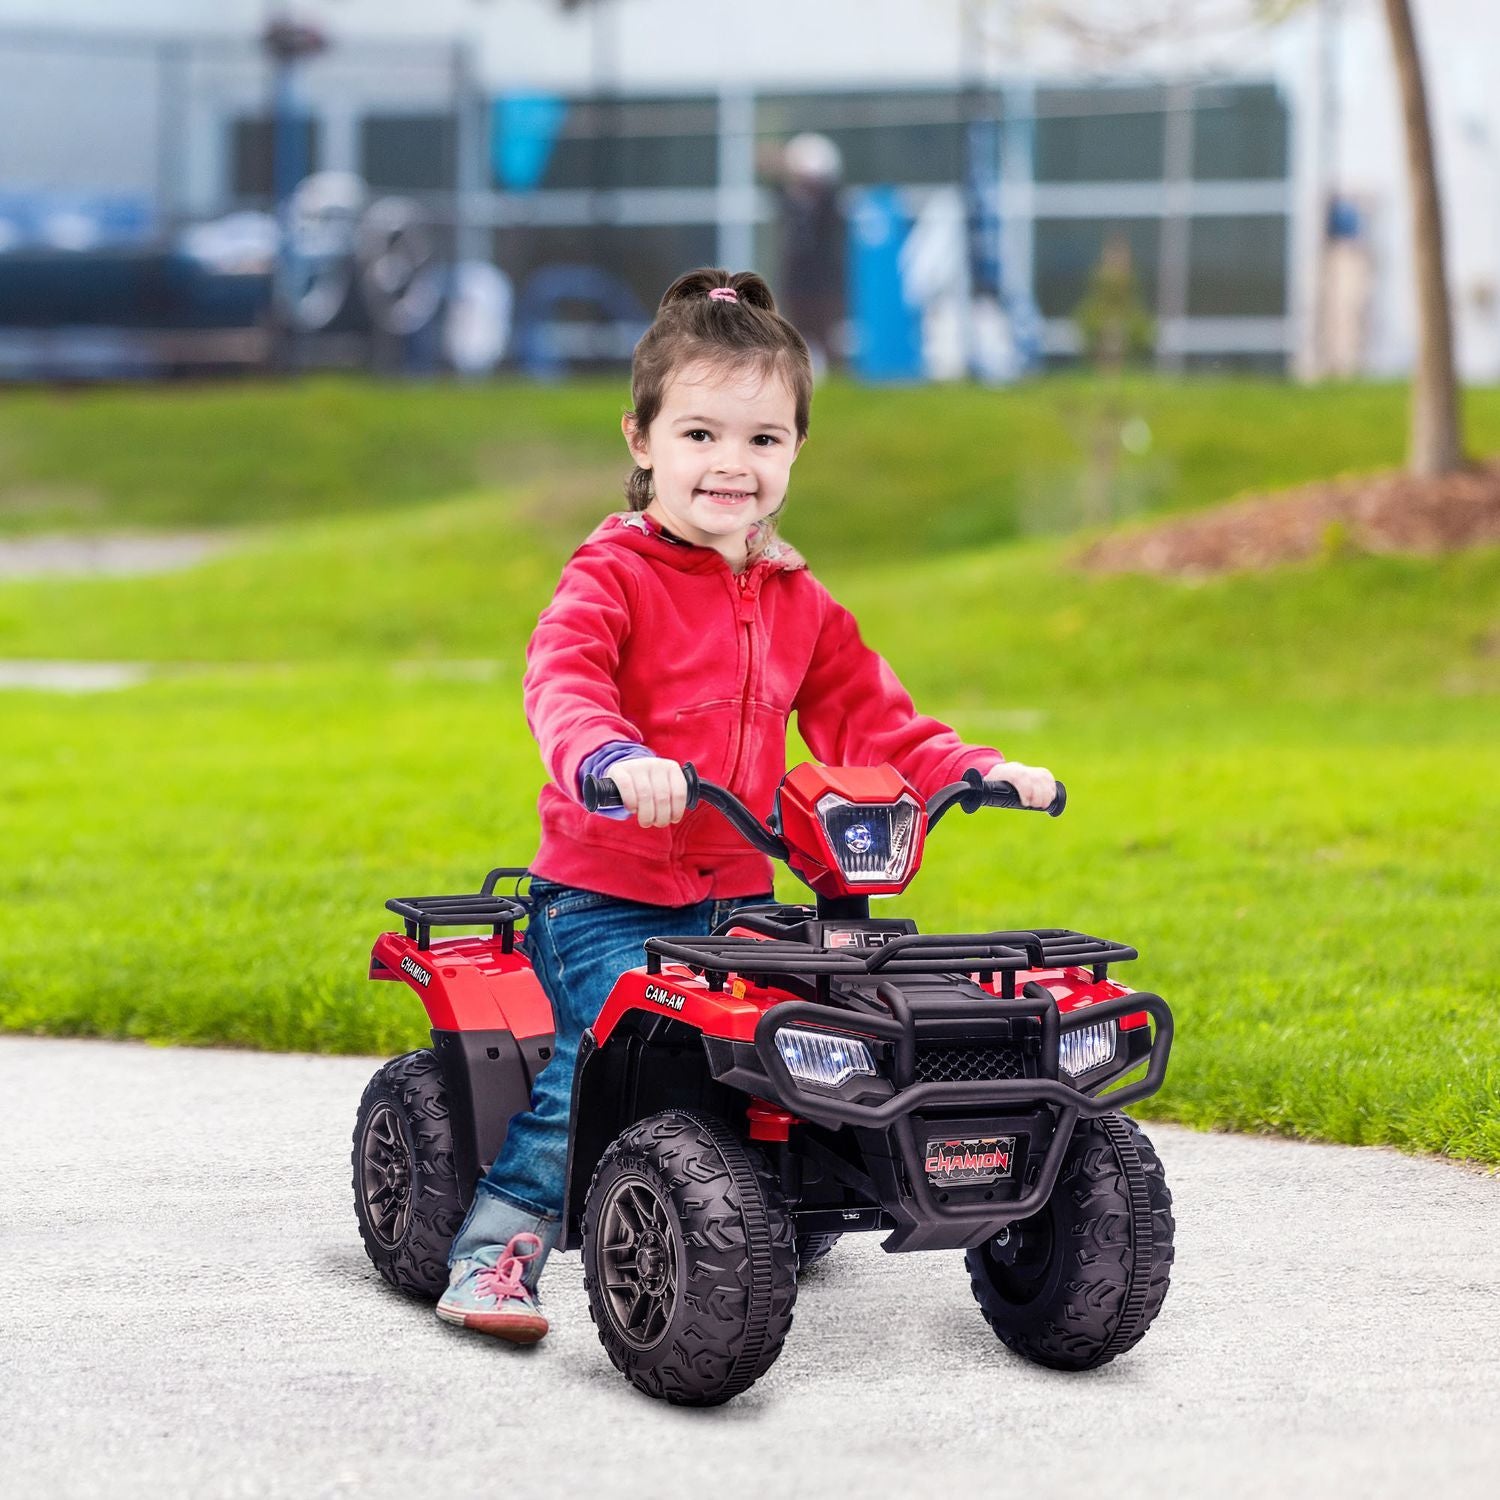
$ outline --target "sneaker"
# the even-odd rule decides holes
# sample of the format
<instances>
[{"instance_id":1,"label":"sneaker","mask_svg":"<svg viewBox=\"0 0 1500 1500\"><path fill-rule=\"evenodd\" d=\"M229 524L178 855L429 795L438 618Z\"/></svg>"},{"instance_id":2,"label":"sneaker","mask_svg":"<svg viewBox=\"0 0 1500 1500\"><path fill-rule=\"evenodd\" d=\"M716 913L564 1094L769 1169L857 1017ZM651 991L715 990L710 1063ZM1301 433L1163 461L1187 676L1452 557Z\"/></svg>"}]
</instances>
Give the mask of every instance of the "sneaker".
<instances>
[{"instance_id":1,"label":"sneaker","mask_svg":"<svg viewBox=\"0 0 1500 1500\"><path fill-rule=\"evenodd\" d=\"M523 1280L526 1265L542 1253L542 1238L525 1232L513 1235L492 1267L476 1260L459 1260L450 1269L450 1284L435 1307L438 1318L451 1324L484 1332L521 1345L538 1342L548 1332L548 1322L539 1309L536 1294Z\"/></svg>"}]
</instances>

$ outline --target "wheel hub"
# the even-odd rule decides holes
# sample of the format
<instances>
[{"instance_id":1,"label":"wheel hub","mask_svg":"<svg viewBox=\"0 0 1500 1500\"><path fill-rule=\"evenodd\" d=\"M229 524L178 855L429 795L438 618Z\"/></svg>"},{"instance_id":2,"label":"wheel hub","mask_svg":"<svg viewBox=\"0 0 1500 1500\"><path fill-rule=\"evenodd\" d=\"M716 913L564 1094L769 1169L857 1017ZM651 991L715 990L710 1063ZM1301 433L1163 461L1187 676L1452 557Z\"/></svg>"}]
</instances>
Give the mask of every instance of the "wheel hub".
<instances>
[{"instance_id":1,"label":"wheel hub","mask_svg":"<svg viewBox=\"0 0 1500 1500\"><path fill-rule=\"evenodd\" d=\"M637 1271L646 1290L653 1295L660 1295L666 1284L671 1268L669 1249L663 1242L661 1234L653 1230L642 1236L635 1258Z\"/></svg>"},{"instance_id":2,"label":"wheel hub","mask_svg":"<svg viewBox=\"0 0 1500 1500\"><path fill-rule=\"evenodd\" d=\"M1009 1299L1019 1303L1027 1301L1037 1294L1046 1277L1053 1254L1054 1238L1050 1217L1045 1211L1040 1215L1008 1225L989 1240L985 1253L998 1287Z\"/></svg>"},{"instance_id":3,"label":"wheel hub","mask_svg":"<svg viewBox=\"0 0 1500 1500\"><path fill-rule=\"evenodd\" d=\"M624 1176L610 1187L598 1218L599 1272L603 1285L605 1310L619 1335L634 1349L645 1352L662 1340L675 1312L677 1301L678 1258L668 1207L651 1183L638 1176Z\"/></svg>"},{"instance_id":4,"label":"wheel hub","mask_svg":"<svg viewBox=\"0 0 1500 1500\"><path fill-rule=\"evenodd\" d=\"M411 1163L409 1150L396 1109L390 1103L380 1103L367 1118L361 1146L361 1185L368 1222L374 1237L384 1250L397 1249L409 1228L411 1213Z\"/></svg>"}]
</instances>

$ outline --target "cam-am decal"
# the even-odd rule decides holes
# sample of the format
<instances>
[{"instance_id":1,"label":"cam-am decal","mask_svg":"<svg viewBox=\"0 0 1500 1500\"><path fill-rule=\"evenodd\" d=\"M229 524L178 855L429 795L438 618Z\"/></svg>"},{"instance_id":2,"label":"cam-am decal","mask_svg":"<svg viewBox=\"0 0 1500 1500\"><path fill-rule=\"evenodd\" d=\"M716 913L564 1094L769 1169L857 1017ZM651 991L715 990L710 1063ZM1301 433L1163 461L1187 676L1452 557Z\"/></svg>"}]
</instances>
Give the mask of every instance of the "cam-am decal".
<instances>
[{"instance_id":1,"label":"cam-am decal","mask_svg":"<svg viewBox=\"0 0 1500 1500\"><path fill-rule=\"evenodd\" d=\"M645 988L645 999L677 1011L682 1011L686 997L656 984L648 984Z\"/></svg>"},{"instance_id":2,"label":"cam-am decal","mask_svg":"<svg viewBox=\"0 0 1500 1500\"><path fill-rule=\"evenodd\" d=\"M409 956L403 956L400 967L419 984L425 987L430 985L432 977L431 971L416 962Z\"/></svg>"},{"instance_id":3,"label":"cam-am decal","mask_svg":"<svg viewBox=\"0 0 1500 1500\"><path fill-rule=\"evenodd\" d=\"M924 1166L929 1180L939 1185L982 1185L1010 1176L1013 1168L1015 1136L960 1138L928 1138Z\"/></svg>"}]
</instances>

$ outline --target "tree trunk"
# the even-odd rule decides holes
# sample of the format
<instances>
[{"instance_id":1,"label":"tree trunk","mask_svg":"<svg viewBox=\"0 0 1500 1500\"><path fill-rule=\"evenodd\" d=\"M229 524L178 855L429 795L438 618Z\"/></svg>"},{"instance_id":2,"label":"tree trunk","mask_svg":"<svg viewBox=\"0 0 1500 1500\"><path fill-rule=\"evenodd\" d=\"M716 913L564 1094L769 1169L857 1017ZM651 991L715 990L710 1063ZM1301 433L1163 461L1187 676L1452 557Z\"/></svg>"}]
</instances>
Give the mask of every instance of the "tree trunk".
<instances>
[{"instance_id":1,"label":"tree trunk","mask_svg":"<svg viewBox=\"0 0 1500 1500\"><path fill-rule=\"evenodd\" d=\"M1419 331L1418 357L1413 379L1408 467L1415 475L1434 476L1454 471L1464 462L1449 300L1443 254L1443 230L1427 100L1409 0L1383 0L1402 100L1411 212Z\"/></svg>"}]
</instances>

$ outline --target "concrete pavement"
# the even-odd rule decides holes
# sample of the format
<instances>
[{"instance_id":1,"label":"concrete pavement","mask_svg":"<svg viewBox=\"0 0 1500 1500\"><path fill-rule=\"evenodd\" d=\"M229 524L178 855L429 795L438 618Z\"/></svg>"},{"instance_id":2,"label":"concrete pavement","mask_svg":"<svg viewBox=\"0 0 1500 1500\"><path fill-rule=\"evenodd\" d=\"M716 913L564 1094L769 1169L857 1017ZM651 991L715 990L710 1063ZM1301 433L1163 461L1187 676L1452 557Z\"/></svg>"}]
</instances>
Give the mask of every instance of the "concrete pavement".
<instances>
[{"instance_id":1,"label":"concrete pavement","mask_svg":"<svg viewBox=\"0 0 1500 1500\"><path fill-rule=\"evenodd\" d=\"M429 1309L387 1290L363 1257L349 1196L349 1135L370 1060L160 1049L110 1043L0 1037L0 1092L8 1128L0 1195L0 1492L13 1497L608 1495L630 1497L873 1494L1074 1496L1460 1496L1500 1494L1500 1179L1454 1164L1365 1150L1150 1127L1177 1202L1177 1269L1161 1318L1133 1353L1082 1377L1033 1368L1006 1352L982 1324L957 1255L885 1256L875 1235L847 1239L805 1279L785 1353L765 1378L734 1403L710 1412L675 1411L638 1396L609 1366L588 1317L577 1256L556 1258L543 1285L555 1333L533 1351L517 1351L438 1324Z\"/></svg>"}]
</instances>

